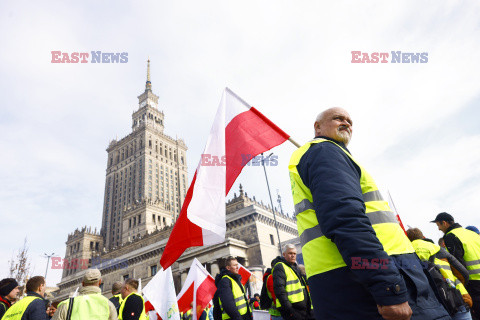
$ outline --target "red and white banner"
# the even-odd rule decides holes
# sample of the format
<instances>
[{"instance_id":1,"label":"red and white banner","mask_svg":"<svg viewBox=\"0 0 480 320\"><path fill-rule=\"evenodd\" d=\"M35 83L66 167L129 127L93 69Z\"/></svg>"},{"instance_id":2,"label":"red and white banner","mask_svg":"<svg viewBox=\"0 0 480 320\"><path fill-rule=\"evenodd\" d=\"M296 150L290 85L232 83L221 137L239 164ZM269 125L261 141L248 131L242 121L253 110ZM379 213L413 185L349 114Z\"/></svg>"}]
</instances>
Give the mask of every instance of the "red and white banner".
<instances>
[{"instance_id":1,"label":"red and white banner","mask_svg":"<svg viewBox=\"0 0 480 320\"><path fill-rule=\"evenodd\" d=\"M181 291L177 296L178 306L179 311L184 313L192 308L192 319L199 319L203 311L208 305L212 299L216 289L214 278L207 271L196 258L193 261L186 279Z\"/></svg>"},{"instance_id":2,"label":"red and white banner","mask_svg":"<svg viewBox=\"0 0 480 320\"><path fill-rule=\"evenodd\" d=\"M171 234L160 261L163 268L168 268L188 247L210 245L220 243L225 240L226 224L226 210L225 199L231 187L247 162L245 158L254 157L286 141L290 137L257 110L249 105L233 93L230 89L226 88L224 92L202 156L188 191L180 214Z\"/></svg>"},{"instance_id":3,"label":"red and white banner","mask_svg":"<svg viewBox=\"0 0 480 320\"><path fill-rule=\"evenodd\" d=\"M238 271L242 278L241 279L241 283L245 286L249 279L252 274L251 272L242 265L239 263L238 262L239 266L239 271Z\"/></svg>"}]
</instances>

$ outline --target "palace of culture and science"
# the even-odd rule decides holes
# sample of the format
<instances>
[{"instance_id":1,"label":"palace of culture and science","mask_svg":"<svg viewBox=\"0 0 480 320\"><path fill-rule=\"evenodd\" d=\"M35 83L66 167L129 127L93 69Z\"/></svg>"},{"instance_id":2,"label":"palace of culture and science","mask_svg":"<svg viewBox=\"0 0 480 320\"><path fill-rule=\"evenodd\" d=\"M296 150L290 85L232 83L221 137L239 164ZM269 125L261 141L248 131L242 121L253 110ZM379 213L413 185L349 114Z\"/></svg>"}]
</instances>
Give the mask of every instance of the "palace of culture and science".
<instances>
[{"instance_id":1,"label":"palace of culture and science","mask_svg":"<svg viewBox=\"0 0 480 320\"><path fill-rule=\"evenodd\" d=\"M182 139L174 139L164 133L165 117L159 106L159 97L153 93L150 78L150 61L148 61L145 90L138 98L138 108L132 115L132 132L120 140L112 140L107 149L107 163L101 231L91 227L82 227L69 234L67 240L63 274L55 300L67 298L80 286L85 268L93 266L101 270L103 281L102 292L109 296L112 283L130 277L142 280L144 286L160 268L159 261L182 205L188 187L187 146ZM249 268L254 276L250 279L253 290L258 291L257 282L261 282L263 269L270 266L270 262L279 252L272 208L248 196L241 187L227 203L227 230L225 242L216 245L190 248L171 266L177 293L185 280L193 258L197 258L215 278L226 256L237 256L240 263ZM295 221L287 216L275 211L282 244L294 240L298 236ZM174 128L179 134L183 128Z\"/></svg>"}]
</instances>

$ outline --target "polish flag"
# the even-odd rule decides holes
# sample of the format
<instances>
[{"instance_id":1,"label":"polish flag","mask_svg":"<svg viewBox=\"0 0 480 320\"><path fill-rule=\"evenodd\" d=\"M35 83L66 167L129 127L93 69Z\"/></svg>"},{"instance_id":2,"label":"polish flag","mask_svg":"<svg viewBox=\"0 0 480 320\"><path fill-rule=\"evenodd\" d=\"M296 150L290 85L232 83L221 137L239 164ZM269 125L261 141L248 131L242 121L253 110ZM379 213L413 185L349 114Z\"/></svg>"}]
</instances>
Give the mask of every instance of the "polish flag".
<instances>
[{"instance_id":1,"label":"polish flag","mask_svg":"<svg viewBox=\"0 0 480 320\"><path fill-rule=\"evenodd\" d=\"M249 279L252 274L251 272L242 265L239 262L239 271L238 271L242 278L241 279L241 284L245 286Z\"/></svg>"},{"instance_id":2,"label":"polish flag","mask_svg":"<svg viewBox=\"0 0 480 320\"><path fill-rule=\"evenodd\" d=\"M225 88L221 101L202 156L188 191L180 214L170 236L161 258L160 262L164 269L168 267L177 260L188 247L218 244L225 240L226 226L226 209L225 198L243 168L250 159L286 141L290 137L257 110L249 105L229 89Z\"/></svg>"},{"instance_id":3,"label":"polish flag","mask_svg":"<svg viewBox=\"0 0 480 320\"><path fill-rule=\"evenodd\" d=\"M179 311L184 313L190 309L192 309L192 319L199 319L203 311L211 301L214 295L216 288L214 279L195 257L193 261L186 279L182 289L177 296L178 306ZM193 302L193 308L190 306Z\"/></svg>"}]
</instances>

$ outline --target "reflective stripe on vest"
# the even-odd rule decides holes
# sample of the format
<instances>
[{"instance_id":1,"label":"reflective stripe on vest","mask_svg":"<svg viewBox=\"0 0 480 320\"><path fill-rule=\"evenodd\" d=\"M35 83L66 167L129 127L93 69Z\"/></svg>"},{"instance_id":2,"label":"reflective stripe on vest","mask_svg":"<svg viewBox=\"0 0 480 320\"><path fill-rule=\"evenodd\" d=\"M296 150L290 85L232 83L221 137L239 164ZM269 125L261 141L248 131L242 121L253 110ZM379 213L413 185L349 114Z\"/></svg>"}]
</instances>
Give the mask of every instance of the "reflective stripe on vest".
<instances>
[{"instance_id":1,"label":"reflective stripe on vest","mask_svg":"<svg viewBox=\"0 0 480 320\"><path fill-rule=\"evenodd\" d=\"M142 304L143 308L139 318L139 320L145 320L147 319L145 311L145 302L142 296L139 294L135 292L132 292L123 300L120 306L119 311L118 318L119 320L123 320L123 310L126 302L129 298L130 296L135 295L139 296L142 300Z\"/></svg>"},{"instance_id":2,"label":"reflective stripe on vest","mask_svg":"<svg viewBox=\"0 0 480 320\"><path fill-rule=\"evenodd\" d=\"M232 292L235 304L241 316L247 313L248 309L248 307L247 300L244 293L236 281L229 276L225 275L221 278L228 278L231 282ZM222 304L220 298L219 299L219 304L222 311L222 319L230 319L230 317L225 311L222 306Z\"/></svg>"},{"instance_id":3,"label":"reflective stripe on vest","mask_svg":"<svg viewBox=\"0 0 480 320\"><path fill-rule=\"evenodd\" d=\"M313 204L313 198L310 190L303 182L298 172L297 167L302 157L314 143L332 143L342 150L361 170L360 185L366 209L365 213L369 219L375 232L385 251L390 255L414 253L413 247L398 223L395 215L391 210L388 204L382 197L373 179L363 167L358 164L348 152L336 143L326 139L318 138L307 143L293 153L289 163L289 170L298 229L302 246L302 252L308 277L346 266L346 265L335 244L324 235L319 225Z\"/></svg>"},{"instance_id":4,"label":"reflective stripe on vest","mask_svg":"<svg viewBox=\"0 0 480 320\"><path fill-rule=\"evenodd\" d=\"M480 236L474 232L467 229L461 228L455 228L447 233L453 233L462 243L464 251L464 259L466 267L469 273L469 280L480 280Z\"/></svg>"},{"instance_id":5,"label":"reflective stripe on vest","mask_svg":"<svg viewBox=\"0 0 480 320\"><path fill-rule=\"evenodd\" d=\"M110 312L108 301L108 299L99 293L80 295L74 298L73 307L72 309L71 320L80 320L84 319L101 320L108 320ZM59 306L65 304L66 306L66 310L68 310L70 299L66 299L59 304Z\"/></svg>"},{"instance_id":6,"label":"reflective stripe on vest","mask_svg":"<svg viewBox=\"0 0 480 320\"><path fill-rule=\"evenodd\" d=\"M286 277L286 286L285 288L289 302L294 303L300 302L305 300L304 294L303 290L304 288L300 280L294 271L288 266L283 262L277 262L271 271L273 275L274 270L279 264L283 265ZM280 301L277 297L276 302L276 307L280 309L281 305Z\"/></svg>"},{"instance_id":7,"label":"reflective stripe on vest","mask_svg":"<svg viewBox=\"0 0 480 320\"><path fill-rule=\"evenodd\" d=\"M440 251L440 246L427 241L418 239L411 242L420 260L425 261L429 261L429 259ZM462 295L468 293L461 281L457 279L454 275L451 270L450 264L447 262L437 258L435 258L434 263L439 269L440 273L442 274L445 279L450 279L454 283L455 287L459 290Z\"/></svg>"},{"instance_id":8,"label":"reflective stripe on vest","mask_svg":"<svg viewBox=\"0 0 480 320\"><path fill-rule=\"evenodd\" d=\"M8 320L21 320L22 317L30 303L37 299L41 299L39 297L33 296L26 296L10 307L6 312L1 319Z\"/></svg>"}]
</instances>

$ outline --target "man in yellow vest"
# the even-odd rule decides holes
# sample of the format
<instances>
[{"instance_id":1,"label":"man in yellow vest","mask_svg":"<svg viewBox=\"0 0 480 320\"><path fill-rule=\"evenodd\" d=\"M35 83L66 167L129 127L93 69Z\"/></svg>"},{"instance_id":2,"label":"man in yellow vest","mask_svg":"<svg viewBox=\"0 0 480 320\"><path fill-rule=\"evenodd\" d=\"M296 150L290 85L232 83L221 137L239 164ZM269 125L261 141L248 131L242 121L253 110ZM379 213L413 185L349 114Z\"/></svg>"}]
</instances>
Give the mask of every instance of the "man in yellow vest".
<instances>
[{"instance_id":1,"label":"man in yellow vest","mask_svg":"<svg viewBox=\"0 0 480 320\"><path fill-rule=\"evenodd\" d=\"M316 319L356 320L361 319L416 319L451 319L437 299L410 242L398 223L395 215L379 191L372 177L353 157L347 148L351 138L353 125L350 115L342 108L331 108L319 114L314 123L315 138L294 152L289 163L289 169L298 230Z\"/></svg>"},{"instance_id":2,"label":"man in yellow vest","mask_svg":"<svg viewBox=\"0 0 480 320\"><path fill-rule=\"evenodd\" d=\"M109 300L113 303L117 311L117 315L121 304L123 300L121 292L121 290L123 286L123 282L119 281L117 281L113 283L112 288L112 296Z\"/></svg>"},{"instance_id":3,"label":"man in yellow vest","mask_svg":"<svg viewBox=\"0 0 480 320\"><path fill-rule=\"evenodd\" d=\"M450 254L444 249L425 238L420 229L416 228L411 228L406 231L407 236L411 242L420 260L426 262L430 262L434 263L445 280L449 283L447 284L454 286L459 292L455 294L461 294L463 299L463 305L453 297L448 297L454 301L449 301L458 308L457 312L452 316L454 320L472 320L469 309L472 307L472 300L470 296L461 281L456 277L452 271L455 270L462 274L463 278L468 279L468 271L454 256Z\"/></svg>"},{"instance_id":4,"label":"man in yellow vest","mask_svg":"<svg viewBox=\"0 0 480 320\"><path fill-rule=\"evenodd\" d=\"M100 286L102 282L101 277L101 272L97 269L87 269L82 280L82 286L79 291L79 295L65 300L60 303L52 319L53 320L80 320L84 319L95 320L117 320L117 313L114 304L101 294Z\"/></svg>"},{"instance_id":5,"label":"man in yellow vest","mask_svg":"<svg viewBox=\"0 0 480 320\"><path fill-rule=\"evenodd\" d=\"M120 306L118 320L146 320L145 302L142 296L137 292L139 284L137 280L130 278L126 279L121 291L123 300Z\"/></svg>"},{"instance_id":6,"label":"man in yellow vest","mask_svg":"<svg viewBox=\"0 0 480 320\"><path fill-rule=\"evenodd\" d=\"M297 267L296 258L296 247L292 244L288 244L283 247L282 257L275 258L272 263L273 267L272 271L273 287L276 298L276 309L280 312L283 319L288 320L305 320L314 318L312 311L311 302L305 281Z\"/></svg>"},{"instance_id":7,"label":"man in yellow vest","mask_svg":"<svg viewBox=\"0 0 480 320\"><path fill-rule=\"evenodd\" d=\"M453 216L445 212L443 212L438 214L436 218L430 222L435 222L439 230L440 230L445 234L443 238L446 246L447 250L465 266L469 272L468 283L466 284L466 288L473 300L472 315L475 320L480 319L480 237L473 231L462 228L460 224L455 223Z\"/></svg>"},{"instance_id":8,"label":"man in yellow vest","mask_svg":"<svg viewBox=\"0 0 480 320\"><path fill-rule=\"evenodd\" d=\"M232 319L233 320L252 320L252 313L245 293L245 289L241 282L241 276L239 273L239 265L237 259L233 257L228 257L226 260L226 265L225 269L222 269L218 278L220 278L217 284L217 294L219 302L218 304L222 315L222 320Z\"/></svg>"},{"instance_id":9,"label":"man in yellow vest","mask_svg":"<svg viewBox=\"0 0 480 320\"><path fill-rule=\"evenodd\" d=\"M44 276L34 276L27 281L25 288L27 292L27 296L23 298L11 306L2 317L2 320L43 320L47 319L47 315L46 311L47 307L47 302L44 298L46 285Z\"/></svg>"}]
</instances>

